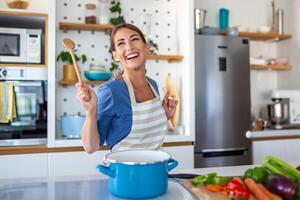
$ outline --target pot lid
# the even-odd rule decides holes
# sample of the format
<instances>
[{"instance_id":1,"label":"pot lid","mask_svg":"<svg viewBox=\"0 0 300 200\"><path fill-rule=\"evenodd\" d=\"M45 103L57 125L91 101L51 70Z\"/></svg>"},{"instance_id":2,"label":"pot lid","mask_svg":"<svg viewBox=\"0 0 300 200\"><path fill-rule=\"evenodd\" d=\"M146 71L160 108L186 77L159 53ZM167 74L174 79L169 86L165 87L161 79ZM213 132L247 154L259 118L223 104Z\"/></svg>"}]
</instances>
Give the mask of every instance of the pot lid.
<instances>
[{"instance_id":1,"label":"pot lid","mask_svg":"<svg viewBox=\"0 0 300 200\"><path fill-rule=\"evenodd\" d=\"M160 162L164 162L170 160L171 156L167 153L163 151L145 150L126 150L128 151L124 151L114 152L110 153L105 156L105 161L109 162L110 163L119 163L131 165L140 164L152 164Z\"/></svg>"}]
</instances>

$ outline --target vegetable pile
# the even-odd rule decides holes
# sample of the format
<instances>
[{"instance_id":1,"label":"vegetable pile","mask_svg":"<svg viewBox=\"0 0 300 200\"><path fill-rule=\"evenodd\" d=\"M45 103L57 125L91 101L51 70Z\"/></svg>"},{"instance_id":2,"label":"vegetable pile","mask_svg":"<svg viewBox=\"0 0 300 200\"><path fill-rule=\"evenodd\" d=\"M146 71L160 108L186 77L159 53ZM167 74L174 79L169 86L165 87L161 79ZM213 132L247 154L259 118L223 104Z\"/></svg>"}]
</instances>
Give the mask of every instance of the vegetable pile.
<instances>
[{"instance_id":1,"label":"vegetable pile","mask_svg":"<svg viewBox=\"0 0 300 200\"><path fill-rule=\"evenodd\" d=\"M229 199L236 200L248 200L251 193L257 200L300 200L300 165L296 169L287 163L273 156L267 156L263 161L262 166L247 169L245 172L243 177L231 177L217 176L215 172L204 175L195 177L192 181L195 186L200 185L204 185L209 191L214 192L220 192L229 197Z\"/></svg>"}]
</instances>

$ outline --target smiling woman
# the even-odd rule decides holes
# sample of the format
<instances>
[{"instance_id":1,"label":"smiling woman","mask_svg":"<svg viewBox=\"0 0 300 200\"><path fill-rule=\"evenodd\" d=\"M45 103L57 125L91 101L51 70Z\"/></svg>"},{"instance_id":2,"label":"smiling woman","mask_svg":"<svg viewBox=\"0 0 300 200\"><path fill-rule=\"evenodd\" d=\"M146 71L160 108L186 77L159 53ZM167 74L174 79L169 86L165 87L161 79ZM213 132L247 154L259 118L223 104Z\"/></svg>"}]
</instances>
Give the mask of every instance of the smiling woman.
<instances>
[{"instance_id":1,"label":"smiling woman","mask_svg":"<svg viewBox=\"0 0 300 200\"><path fill-rule=\"evenodd\" d=\"M167 120L174 115L176 107L177 101L169 99L169 91L161 103L158 92L158 87L155 81L146 76L146 70L145 66L146 60L146 56L149 52L149 48L144 37L142 32L136 27L130 24L122 24L117 26L112 30L111 37L111 47L114 60L122 65L123 71L121 75L99 87L96 92L89 88L87 84L83 83L76 84L77 92L77 98L84 107L86 111L86 119L82 129L82 137L84 148L88 153L92 153L98 150L100 145L107 144L112 151L116 151L132 149L142 149L157 150L162 147L164 136L167 130ZM89 99L89 101L84 101L84 99Z\"/></svg>"}]
</instances>

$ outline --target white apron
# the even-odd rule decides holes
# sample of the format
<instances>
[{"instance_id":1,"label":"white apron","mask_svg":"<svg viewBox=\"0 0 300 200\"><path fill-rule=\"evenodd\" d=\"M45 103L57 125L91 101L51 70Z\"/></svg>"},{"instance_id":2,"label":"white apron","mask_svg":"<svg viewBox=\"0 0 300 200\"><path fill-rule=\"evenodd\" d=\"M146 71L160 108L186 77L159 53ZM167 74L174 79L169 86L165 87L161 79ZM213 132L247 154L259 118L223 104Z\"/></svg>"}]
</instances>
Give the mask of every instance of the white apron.
<instances>
[{"instance_id":1,"label":"white apron","mask_svg":"<svg viewBox=\"0 0 300 200\"><path fill-rule=\"evenodd\" d=\"M112 149L113 152L131 149L131 150L144 149L153 150L157 150L161 148L163 143L164 137L167 131L167 119L158 94L151 84L147 81L155 95L155 98L141 103L137 103L132 85L129 79L123 74L123 78L128 88L132 109L132 127L130 133L125 138L115 145Z\"/></svg>"}]
</instances>

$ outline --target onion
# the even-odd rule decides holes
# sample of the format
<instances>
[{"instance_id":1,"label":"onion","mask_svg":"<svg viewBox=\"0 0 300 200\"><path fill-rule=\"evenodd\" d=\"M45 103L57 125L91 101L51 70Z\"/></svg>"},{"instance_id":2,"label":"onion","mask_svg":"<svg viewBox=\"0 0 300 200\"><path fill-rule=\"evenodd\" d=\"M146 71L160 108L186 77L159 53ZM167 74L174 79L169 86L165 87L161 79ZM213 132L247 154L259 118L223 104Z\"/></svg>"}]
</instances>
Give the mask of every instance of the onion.
<instances>
[{"instance_id":1,"label":"onion","mask_svg":"<svg viewBox=\"0 0 300 200\"><path fill-rule=\"evenodd\" d=\"M295 183L288 177L280 174L269 174L267 178L267 184L270 191L280 196L286 200L291 200L295 199L297 191Z\"/></svg>"}]
</instances>

